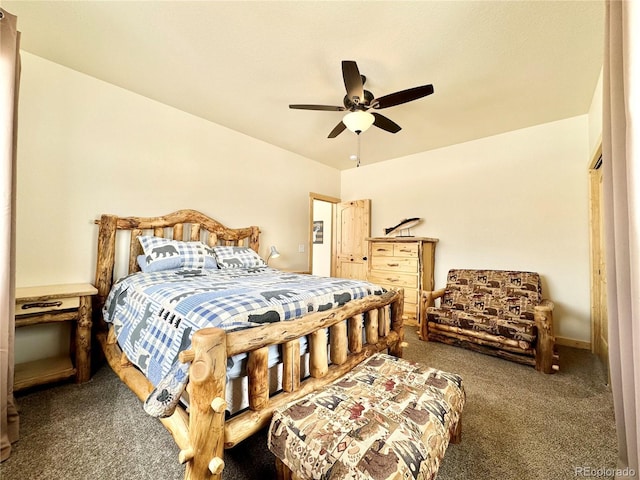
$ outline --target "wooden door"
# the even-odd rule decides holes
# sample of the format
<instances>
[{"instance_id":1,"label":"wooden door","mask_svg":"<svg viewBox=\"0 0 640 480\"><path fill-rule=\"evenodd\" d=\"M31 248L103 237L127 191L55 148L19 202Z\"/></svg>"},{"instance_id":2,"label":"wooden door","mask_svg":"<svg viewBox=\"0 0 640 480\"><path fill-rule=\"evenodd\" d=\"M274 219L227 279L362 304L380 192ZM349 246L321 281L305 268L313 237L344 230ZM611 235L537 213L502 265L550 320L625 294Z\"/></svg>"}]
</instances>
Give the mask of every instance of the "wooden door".
<instances>
[{"instance_id":1,"label":"wooden door","mask_svg":"<svg viewBox=\"0 0 640 480\"><path fill-rule=\"evenodd\" d=\"M339 203L336 207L336 215L335 230L336 234L335 271L333 276L344 278L367 280L367 255L368 245L364 238L370 237L370 200L366 199Z\"/></svg>"},{"instance_id":2,"label":"wooden door","mask_svg":"<svg viewBox=\"0 0 640 480\"><path fill-rule=\"evenodd\" d=\"M591 260L591 305L592 327L592 352L597 354L608 369L608 323L606 290L607 292L603 220L603 206L602 161L600 155L589 172L590 184L590 226Z\"/></svg>"}]
</instances>

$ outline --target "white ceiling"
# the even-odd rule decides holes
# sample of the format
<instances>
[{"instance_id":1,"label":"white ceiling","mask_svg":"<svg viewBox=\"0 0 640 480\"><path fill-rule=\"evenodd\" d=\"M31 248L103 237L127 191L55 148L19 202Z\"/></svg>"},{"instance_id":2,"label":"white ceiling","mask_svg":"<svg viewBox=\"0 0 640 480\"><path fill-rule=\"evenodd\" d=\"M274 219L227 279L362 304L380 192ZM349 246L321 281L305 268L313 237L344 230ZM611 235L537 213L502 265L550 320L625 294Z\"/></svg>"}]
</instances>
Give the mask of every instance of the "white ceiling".
<instances>
[{"instance_id":1,"label":"white ceiling","mask_svg":"<svg viewBox=\"0 0 640 480\"><path fill-rule=\"evenodd\" d=\"M377 162L521 128L587 113L603 62L604 1L256 1L2 1L3 8L17 16L23 50L296 153L340 169L355 167L349 156L356 152L356 136L347 130L333 140L326 137L343 116L340 112L289 110L289 103L341 105L345 93L340 60L355 60L367 79L366 88L378 97L418 85L434 84L435 94L413 102L378 111L404 128L394 135L373 127L362 134L362 164Z\"/></svg>"}]
</instances>

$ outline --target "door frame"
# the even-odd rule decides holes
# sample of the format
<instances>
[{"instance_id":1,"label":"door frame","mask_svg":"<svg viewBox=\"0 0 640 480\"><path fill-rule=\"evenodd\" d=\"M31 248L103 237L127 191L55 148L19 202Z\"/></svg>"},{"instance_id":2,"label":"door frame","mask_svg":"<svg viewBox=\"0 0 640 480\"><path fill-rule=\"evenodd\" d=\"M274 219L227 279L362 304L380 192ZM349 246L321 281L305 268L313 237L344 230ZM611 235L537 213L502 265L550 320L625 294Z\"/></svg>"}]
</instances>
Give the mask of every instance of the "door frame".
<instances>
[{"instance_id":1,"label":"door frame","mask_svg":"<svg viewBox=\"0 0 640 480\"><path fill-rule=\"evenodd\" d=\"M332 208L331 231L332 235L331 242L331 261L330 270L332 277L335 273L335 205L342 202L340 198L330 196L313 192L309 192L309 219L308 242L308 269L310 273L312 273L313 265L313 230L314 208L314 200L322 201L333 204Z\"/></svg>"}]
</instances>

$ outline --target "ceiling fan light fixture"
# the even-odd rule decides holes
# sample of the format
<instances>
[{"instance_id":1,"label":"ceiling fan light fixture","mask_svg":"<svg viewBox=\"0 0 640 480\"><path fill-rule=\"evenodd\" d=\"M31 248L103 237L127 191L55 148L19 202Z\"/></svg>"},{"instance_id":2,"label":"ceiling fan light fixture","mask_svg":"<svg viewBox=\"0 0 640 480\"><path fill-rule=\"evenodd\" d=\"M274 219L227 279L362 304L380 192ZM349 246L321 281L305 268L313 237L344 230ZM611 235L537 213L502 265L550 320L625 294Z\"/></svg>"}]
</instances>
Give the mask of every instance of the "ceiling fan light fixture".
<instances>
[{"instance_id":1,"label":"ceiling fan light fixture","mask_svg":"<svg viewBox=\"0 0 640 480\"><path fill-rule=\"evenodd\" d=\"M359 110L357 111L351 112L345 115L343 119L343 122L347 128L354 133L359 134L365 131L373 125L375 118L371 113Z\"/></svg>"}]
</instances>

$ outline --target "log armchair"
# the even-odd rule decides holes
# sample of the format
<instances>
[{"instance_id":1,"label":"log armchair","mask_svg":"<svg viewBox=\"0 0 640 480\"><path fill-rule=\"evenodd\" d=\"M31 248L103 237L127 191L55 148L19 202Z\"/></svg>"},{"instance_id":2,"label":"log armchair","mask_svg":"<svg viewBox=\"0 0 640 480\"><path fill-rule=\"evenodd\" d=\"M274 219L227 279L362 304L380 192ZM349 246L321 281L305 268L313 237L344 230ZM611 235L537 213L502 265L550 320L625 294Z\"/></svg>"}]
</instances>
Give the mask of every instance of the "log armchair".
<instances>
[{"instance_id":1,"label":"log armchair","mask_svg":"<svg viewBox=\"0 0 640 480\"><path fill-rule=\"evenodd\" d=\"M532 366L543 373L552 373L558 369L558 357L556 352L553 324L553 302L543 299L539 274L533 272L494 270L451 269L448 273L446 287L435 291L422 291L421 296L422 322L420 336L423 341L433 340L474 350Z\"/></svg>"}]
</instances>

